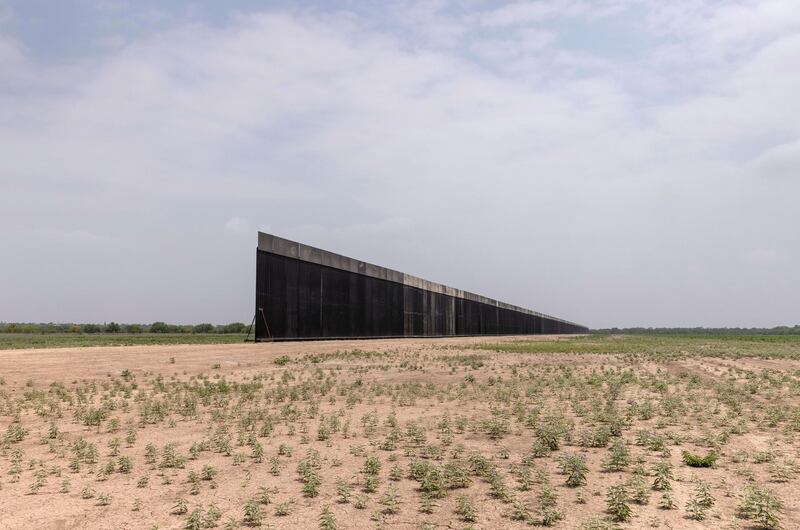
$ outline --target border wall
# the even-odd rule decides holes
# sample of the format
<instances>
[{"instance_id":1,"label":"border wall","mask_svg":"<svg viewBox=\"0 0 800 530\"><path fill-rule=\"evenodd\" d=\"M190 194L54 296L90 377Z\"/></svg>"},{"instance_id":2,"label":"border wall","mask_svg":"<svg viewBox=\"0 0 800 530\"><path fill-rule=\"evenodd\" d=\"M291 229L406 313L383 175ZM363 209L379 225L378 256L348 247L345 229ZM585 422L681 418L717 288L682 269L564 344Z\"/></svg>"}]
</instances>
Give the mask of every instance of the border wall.
<instances>
[{"instance_id":1,"label":"border wall","mask_svg":"<svg viewBox=\"0 0 800 530\"><path fill-rule=\"evenodd\" d=\"M258 232L256 292L256 341L281 340L492 335L586 333L588 328L575 323L405 274L268 234Z\"/></svg>"}]
</instances>

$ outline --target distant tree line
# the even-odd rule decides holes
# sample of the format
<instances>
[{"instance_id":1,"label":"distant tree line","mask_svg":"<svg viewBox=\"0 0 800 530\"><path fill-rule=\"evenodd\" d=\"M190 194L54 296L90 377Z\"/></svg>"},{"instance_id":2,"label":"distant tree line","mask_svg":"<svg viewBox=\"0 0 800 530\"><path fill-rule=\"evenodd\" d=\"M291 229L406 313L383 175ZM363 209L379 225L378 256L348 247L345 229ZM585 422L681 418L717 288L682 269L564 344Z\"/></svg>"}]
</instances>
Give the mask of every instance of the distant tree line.
<instances>
[{"instance_id":1,"label":"distant tree line","mask_svg":"<svg viewBox=\"0 0 800 530\"><path fill-rule=\"evenodd\" d=\"M729 335L733 336L756 335L800 335L800 325L793 326L781 326L770 328L717 328L695 327L658 328L648 327L616 328L595 329L590 332L596 334L634 334L657 335Z\"/></svg>"},{"instance_id":2,"label":"distant tree line","mask_svg":"<svg viewBox=\"0 0 800 530\"><path fill-rule=\"evenodd\" d=\"M236 322L223 325L215 325L208 323L204 323L193 325L176 325L158 321L151 324L122 324L114 322L100 324L94 323L86 323L82 324L70 323L0 323L0 333L17 333L36 334L69 333L83 334L118 333L136 334L147 333L180 334L233 334L246 332L247 326L240 322Z\"/></svg>"}]
</instances>

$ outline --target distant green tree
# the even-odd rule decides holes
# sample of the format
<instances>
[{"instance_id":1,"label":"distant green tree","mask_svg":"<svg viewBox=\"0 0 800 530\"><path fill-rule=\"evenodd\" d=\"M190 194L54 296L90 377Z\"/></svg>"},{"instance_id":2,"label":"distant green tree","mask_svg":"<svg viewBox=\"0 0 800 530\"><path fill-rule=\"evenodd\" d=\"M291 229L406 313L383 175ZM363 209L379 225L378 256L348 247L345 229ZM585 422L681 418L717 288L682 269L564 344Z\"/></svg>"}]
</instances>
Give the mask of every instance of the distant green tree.
<instances>
[{"instance_id":1,"label":"distant green tree","mask_svg":"<svg viewBox=\"0 0 800 530\"><path fill-rule=\"evenodd\" d=\"M98 333L102 331L101 327L99 325L90 323L88 324L83 324L82 327L82 331L83 333L92 334Z\"/></svg>"},{"instance_id":2,"label":"distant green tree","mask_svg":"<svg viewBox=\"0 0 800 530\"><path fill-rule=\"evenodd\" d=\"M137 324L131 324L127 326L126 325L126 329L127 333L135 334L139 334L143 332L143 329L141 325Z\"/></svg>"},{"instance_id":3,"label":"distant green tree","mask_svg":"<svg viewBox=\"0 0 800 530\"><path fill-rule=\"evenodd\" d=\"M640 327L628 328L612 328L591 330L591 333L600 335L615 334L658 335L706 336L761 336L800 335L800 325L792 326L781 326L770 328L706 328L702 327L686 328L644 328Z\"/></svg>"},{"instance_id":4,"label":"distant green tree","mask_svg":"<svg viewBox=\"0 0 800 530\"><path fill-rule=\"evenodd\" d=\"M209 323L202 323L194 326L192 330L193 333L212 333L214 330L214 326Z\"/></svg>"},{"instance_id":5,"label":"distant green tree","mask_svg":"<svg viewBox=\"0 0 800 530\"><path fill-rule=\"evenodd\" d=\"M105 330L108 333L119 333L121 330L121 326L118 324L112 321L113 322L108 323Z\"/></svg>"},{"instance_id":6,"label":"distant green tree","mask_svg":"<svg viewBox=\"0 0 800 530\"><path fill-rule=\"evenodd\" d=\"M240 322L235 322L222 326L217 330L222 333L226 333L230 334L235 333L243 333L246 329L246 325Z\"/></svg>"},{"instance_id":7,"label":"distant green tree","mask_svg":"<svg viewBox=\"0 0 800 530\"><path fill-rule=\"evenodd\" d=\"M156 321L150 325L149 330L152 333L170 333L170 326L164 322Z\"/></svg>"}]
</instances>

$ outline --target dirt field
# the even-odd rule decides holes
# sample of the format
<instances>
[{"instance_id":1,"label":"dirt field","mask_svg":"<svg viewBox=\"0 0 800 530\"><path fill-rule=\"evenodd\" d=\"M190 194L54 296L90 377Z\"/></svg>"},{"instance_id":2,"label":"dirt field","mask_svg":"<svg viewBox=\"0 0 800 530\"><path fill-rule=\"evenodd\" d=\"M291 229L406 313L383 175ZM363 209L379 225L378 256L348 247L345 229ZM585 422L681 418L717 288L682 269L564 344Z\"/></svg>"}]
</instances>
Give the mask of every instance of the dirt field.
<instances>
[{"instance_id":1,"label":"dirt field","mask_svg":"<svg viewBox=\"0 0 800 530\"><path fill-rule=\"evenodd\" d=\"M694 339L497 337L477 338L296 343L76 348L0 351L0 528L338 528L342 529L525 528L538 524L567 529L642 528L800 528L797 457L800 446L800 342Z\"/></svg>"}]
</instances>

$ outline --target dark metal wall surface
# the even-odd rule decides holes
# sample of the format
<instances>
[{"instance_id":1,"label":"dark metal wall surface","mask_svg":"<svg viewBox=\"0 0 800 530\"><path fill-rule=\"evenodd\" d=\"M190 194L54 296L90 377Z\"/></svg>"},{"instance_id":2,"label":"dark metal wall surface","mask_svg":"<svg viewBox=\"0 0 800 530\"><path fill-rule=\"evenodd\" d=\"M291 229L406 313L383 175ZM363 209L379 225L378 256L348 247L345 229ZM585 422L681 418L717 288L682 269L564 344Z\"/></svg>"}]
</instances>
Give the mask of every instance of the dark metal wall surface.
<instances>
[{"instance_id":1,"label":"dark metal wall surface","mask_svg":"<svg viewBox=\"0 0 800 530\"><path fill-rule=\"evenodd\" d=\"M256 306L256 340L289 340L296 339L488 335L584 333L585 327L538 315L427 290L390 280L379 278L269 252L257 250Z\"/></svg>"}]
</instances>

